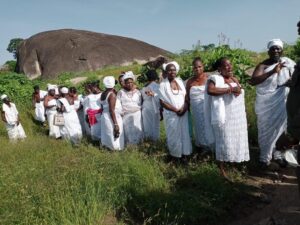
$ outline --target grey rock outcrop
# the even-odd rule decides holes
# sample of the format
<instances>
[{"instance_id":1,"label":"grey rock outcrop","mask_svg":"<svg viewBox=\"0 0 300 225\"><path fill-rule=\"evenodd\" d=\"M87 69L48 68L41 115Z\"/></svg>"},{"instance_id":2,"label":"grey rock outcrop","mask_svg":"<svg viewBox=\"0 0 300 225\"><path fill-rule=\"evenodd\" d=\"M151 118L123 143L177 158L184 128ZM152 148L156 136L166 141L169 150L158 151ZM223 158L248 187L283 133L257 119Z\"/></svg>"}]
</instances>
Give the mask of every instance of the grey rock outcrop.
<instances>
[{"instance_id":1,"label":"grey rock outcrop","mask_svg":"<svg viewBox=\"0 0 300 225\"><path fill-rule=\"evenodd\" d=\"M143 63L147 62L150 58L161 56L166 56L170 53L165 50L135 39L123 37L119 36L80 30L66 29L56 30L39 33L23 41L18 48L17 57L17 63L16 72L20 72L25 74L32 79L42 76L42 78L52 78L63 72L69 72L92 71L100 69L107 66L117 66L129 64L133 62Z\"/></svg>"}]
</instances>

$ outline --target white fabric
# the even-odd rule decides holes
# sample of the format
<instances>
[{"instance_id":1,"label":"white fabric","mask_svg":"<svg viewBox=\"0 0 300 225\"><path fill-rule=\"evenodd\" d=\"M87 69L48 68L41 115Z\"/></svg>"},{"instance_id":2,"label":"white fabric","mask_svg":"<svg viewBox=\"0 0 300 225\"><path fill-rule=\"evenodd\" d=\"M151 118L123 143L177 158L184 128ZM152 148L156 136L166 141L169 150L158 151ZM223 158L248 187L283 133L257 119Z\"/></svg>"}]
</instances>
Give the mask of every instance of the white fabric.
<instances>
[{"instance_id":1,"label":"white fabric","mask_svg":"<svg viewBox=\"0 0 300 225\"><path fill-rule=\"evenodd\" d=\"M273 46L277 46L282 48L283 50L283 42L279 39L273 39L269 41L267 45L268 50L269 49Z\"/></svg>"},{"instance_id":2,"label":"white fabric","mask_svg":"<svg viewBox=\"0 0 300 225\"><path fill-rule=\"evenodd\" d=\"M8 97L6 94L2 94L4 95L1 95L1 100L3 100Z\"/></svg>"},{"instance_id":3,"label":"white fabric","mask_svg":"<svg viewBox=\"0 0 300 225\"><path fill-rule=\"evenodd\" d=\"M124 82L126 79L131 79L135 80L135 77L132 71L128 71L127 73L126 71L123 77Z\"/></svg>"},{"instance_id":4,"label":"white fabric","mask_svg":"<svg viewBox=\"0 0 300 225\"><path fill-rule=\"evenodd\" d=\"M160 107L158 94L159 90L159 84L153 81L148 86L143 88L141 91L142 96L143 100L142 111L142 119L143 123L144 137L149 139L153 141L157 141L159 139L160 129L160 113L159 109ZM145 93L148 91L152 91L154 94L154 96L149 96Z\"/></svg>"},{"instance_id":5,"label":"white fabric","mask_svg":"<svg viewBox=\"0 0 300 225\"><path fill-rule=\"evenodd\" d=\"M46 113L49 127L49 136L52 137L57 138L61 137L60 130L60 128L58 126L54 125L54 118L57 113L56 106L57 106L57 102L56 99L50 99L52 100L48 101L48 106L53 105L53 107L46 109Z\"/></svg>"},{"instance_id":6,"label":"white fabric","mask_svg":"<svg viewBox=\"0 0 300 225\"><path fill-rule=\"evenodd\" d=\"M260 84L256 85L256 95L255 110L257 117L258 135L258 139L260 150L260 161L267 163L269 163L272 158L272 154L275 148L276 141L279 137L286 129L287 124L286 103L287 95L289 91L287 87L281 86L278 83L278 74L273 74ZM284 73L291 74L294 69L290 68L283 68L280 73L280 75L284 75ZM265 69L265 72L271 71L278 63L272 65ZM286 60L292 65L292 60L285 58L283 59Z\"/></svg>"},{"instance_id":7,"label":"white fabric","mask_svg":"<svg viewBox=\"0 0 300 225\"><path fill-rule=\"evenodd\" d=\"M174 157L181 157L184 155L190 155L192 152L192 147L189 133L188 116L187 111L183 116L179 116L174 112L164 109L163 112L167 138L167 143L170 154ZM171 86L168 79L164 79L160 84L159 94L159 98L164 102L169 104L178 109L182 108L184 104L185 100L186 91L183 83L180 78L175 78L175 79L181 90L177 91L171 90Z\"/></svg>"},{"instance_id":8,"label":"white fabric","mask_svg":"<svg viewBox=\"0 0 300 225\"><path fill-rule=\"evenodd\" d=\"M35 106L35 118L37 121L44 122L46 120L45 115L44 101L43 100L38 103L36 101ZM39 94L40 99L44 99L47 94L47 92L42 90L41 91L40 89Z\"/></svg>"},{"instance_id":9,"label":"white fabric","mask_svg":"<svg viewBox=\"0 0 300 225\"><path fill-rule=\"evenodd\" d=\"M214 141L215 145L216 158L218 161L233 162L241 162L249 160L249 150L248 141L247 124L245 107L244 96L244 90L242 90L241 94L237 97L232 94L226 94L219 96L215 96L205 95L205 114L206 112L205 123L206 138L210 144ZM213 117L217 114L212 110L220 110L212 103L217 99L218 102L221 97L224 103L224 112L225 117L224 122L221 120L214 120ZM223 82L215 82L216 87L220 88L229 87L228 85ZM215 77L208 77L207 85L210 79L215 79ZM237 85L235 82L230 85L233 87ZM216 76L223 77L218 75Z\"/></svg>"},{"instance_id":10,"label":"white fabric","mask_svg":"<svg viewBox=\"0 0 300 225\"><path fill-rule=\"evenodd\" d=\"M201 85L203 86L192 86L190 89L190 103L193 120L194 127L195 133L195 145L198 146L204 146L208 145L205 135L205 119L204 106L205 86L206 85Z\"/></svg>"},{"instance_id":11,"label":"white fabric","mask_svg":"<svg viewBox=\"0 0 300 225\"><path fill-rule=\"evenodd\" d=\"M87 109L91 109L96 110L101 109L101 102L100 104L101 93L97 94L91 94L87 96ZM96 141L100 141L101 137L101 123L100 125L101 117L101 113L97 113L96 116L97 123L95 124L90 127L91 132L91 136L92 140Z\"/></svg>"},{"instance_id":12,"label":"white fabric","mask_svg":"<svg viewBox=\"0 0 300 225\"><path fill-rule=\"evenodd\" d=\"M57 87L57 85L47 84L47 88L48 92L50 90L55 90Z\"/></svg>"},{"instance_id":13,"label":"white fabric","mask_svg":"<svg viewBox=\"0 0 300 225\"><path fill-rule=\"evenodd\" d=\"M115 85L115 78L112 76L108 76L104 77L103 81L105 88L113 88Z\"/></svg>"},{"instance_id":14,"label":"white fabric","mask_svg":"<svg viewBox=\"0 0 300 225\"><path fill-rule=\"evenodd\" d=\"M4 111L6 122L6 127L8 134L9 139L13 141L13 140L22 139L26 138L26 135L22 126L20 122L18 126L17 124L18 118L18 114L19 114L14 103L10 103L10 108L7 104L3 103L2 108L3 113Z\"/></svg>"},{"instance_id":15,"label":"white fabric","mask_svg":"<svg viewBox=\"0 0 300 225\"><path fill-rule=\"evenodd\" d=\"M63 112L64 120L64 126L60 128L64 130L63 131L62 133L64 138L71 141L74 144L79 144L82 137L82 131L79 119L75 108L74 105L70 105L67 99L65 98L61 98L57 101L65 107L65 111Z\"/></svg>"},{"instance_id":16,"label":"white fabric","mask_svg":"<svg viewBox=\"0 0 300 225\"><path fill-rule=\"evenodd\" d=\"M140 91L136 89L133 91L129 92L123 89L122 89L118 92L117 97L120 101L122 106L123 118L123 123L125 138L125 143L128 144L137 144L141 142L143 138L142 119L141 109L142 99Z\"/></svg>"},{"instance_id":17,"label":"white fabric","mask_svg":"<svg viewBox=\"0 0 300 225\"><path fill-rule=\"evenodd\" d=\"M68 90L69 91L67 87L62 87L61 89L61 93L64 94L68 94Z\"/></svg>"},{"instance_id":18,"label":"white fabric","mask_svg":"<svg viewBox=\"0 0 300 225\"><path fill-rule=\"evenodd\" d=\"M165 72L167 67L167 66L171 64L175 66L176 70L176 72L179 72L180 67L178 63L175 61L171 61L173 62L165 63L163 64L162 67Z\"/></svg>"},{"instance_id":19,"label":"white fabric","mask_svg":"<svg viewBox=\"0 0 300 225\"><path fill-rule=\"evenodd\" d=\"M112 150L123 150L124 148L124 142L125 140L123 128L123 121L121 116L122 108L121 104L118 98L116 100L115 110L115 114L119 128L120 134L118 138L114 138L114 124L111 117L109 110L109 105L108 100L110 93L109 93L104 101L101 101L101 102L103 109L103 113L101 117L101 130L106 132L101 132L101 141L102 145L107 147Z\"/></svg>"}]
</instances>

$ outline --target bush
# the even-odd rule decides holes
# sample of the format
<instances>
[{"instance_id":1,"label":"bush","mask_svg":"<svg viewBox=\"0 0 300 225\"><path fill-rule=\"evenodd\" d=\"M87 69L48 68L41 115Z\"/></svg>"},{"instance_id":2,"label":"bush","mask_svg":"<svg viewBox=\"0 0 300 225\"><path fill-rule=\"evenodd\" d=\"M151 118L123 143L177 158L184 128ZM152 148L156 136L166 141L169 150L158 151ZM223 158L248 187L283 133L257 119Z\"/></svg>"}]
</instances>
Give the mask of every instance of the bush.
<instances>
[{"instance_id":1,"label":"bush","mask_svg":"<svg viewBox=\"0 0 300 225\"><path fill-rule=\"evenodd\" d=\"M16 67L16 61L14 60L8 60L10 61L6 61L5 64L8 68L9 71L14 72Z\"/></svg>"}]
</instances>

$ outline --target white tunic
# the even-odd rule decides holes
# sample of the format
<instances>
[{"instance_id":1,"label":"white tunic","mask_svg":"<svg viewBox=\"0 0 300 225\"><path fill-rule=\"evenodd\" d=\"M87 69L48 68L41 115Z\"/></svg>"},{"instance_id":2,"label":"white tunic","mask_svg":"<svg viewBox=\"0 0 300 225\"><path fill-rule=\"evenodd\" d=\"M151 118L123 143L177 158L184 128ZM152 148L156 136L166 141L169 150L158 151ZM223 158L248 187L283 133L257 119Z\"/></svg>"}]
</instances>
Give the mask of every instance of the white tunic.
<instances>
[{"instance_id":1,"label":"white tunic","mask_svg":"<svg viewBox=\"0 0 300 225\"><path fill-rule=\"evenodd\" d=\"M58 100L60 104L64 105L65 109L64 113L63 111L64 121L63 131L62 133L64 138L71 141L74 144L79 144L82 137L82 131L80 123L75 107L75 105L70 105L67 99L65 98L61 98Z\"/></svg>"},{"instance_id":2,"label":"white tunic","mask_svg":"<svg viewBox=\"0 0 300 225\"><path fill-rule=\"evenodd\" d=\"M44 101L40 101L39 103L35 103L35 118L37 121L44 122L46 120L45 115ZM39 94L40 99L44 99L47 94L47 92L42 90L41 91L40 89Z\"/></svg>"},{"instance_id":3,"label":"white tunic","mask_svg":"<svg viewBox=\"0 0 300 225\"><path fill-rule=\"evenodd\" d=\"M90 109L97 110L101 109L101 102L100 104L101 93L97 94L91 94L87 96L86 109L86 110ZM101 123L100 125L101 117L101 113L97 113L96 116L97 123L93 125L91 125L91 136L92 140L96 141L100 141L101 137Z\"/></svg>"},{"instance_id":4,"label":"white tunic","mask_svg":"<svg viewBox=\"0 0 300 225\"><path fill-rule=\"evenodd\" d=\"M282 133L286 130L287 122L286 105L286 101L289 89L284 86L280 86L284 83L281 78L288 78L293 73L294 69L295 62L283 56L282 60L287 62L286 65L287 67L282 68L279 75L276 73L267 78L264 82L261 83L256 86L256 95L255 110L257 117L258 135L258 139L260 150L260 161L267 163L272 159L272 155L275 149L275 145L277 140ZM265 72L271 71L278 63L272 65L265 69Z\"/></svg>"},{"instance_id":5,"label":"white tunic","mask_svg":"<svg viewBox=\"0 0 300 225\"><path fill-rule=\"evenodd\" d=\"M83 136L84 135L86 134L85 125L85 119L83 107L80 109L81 106L83 101L83 97L82 95L78 95L78 96L77 100L74 100L74 107L77 113L80 123L82 131Z\"/></svg>"},{"instance_id":6,"label":"white tunic","mask_svg":"<svg viewBox=\"0 0 300 225\"><path fill-rule=\"evenodd\" d=\"M244 90L242 90L241 94L237 97L232 94L226 94L219 96L215 96L205 95L205 112L207 116L205 118L206 122L205 127L207 135L213 135L206 138L209 140L214 140L215 142L216 159L219 161L228 162L241 162L250 160L249 153L248 138L246 114L244 99ZM217 87L222 88L230 87L224 83L224 78L219 75L211 75L208 80L213 80ZM238 84L232 82L231 86L234 87ZM212 132L209 132L211 128Z\"/></svg>"},{"instance_id":7,"label":"white tunic","mask_svg":"<svg viewBox=\"0 0 300 225\"><path fill-rule=\"evenodd\" d=\"M137 144L141 142L143 138L142 122L142 118L141 109L142 99L140 91L136 89L133 91L129 92L123 89L122 89L118 92L117 96L120 101L122 106L123 122L124 131L125 137L125 143L128 144Z\"/></svg>"},{"instance_id":8,"label":"white tunic","mask_svg":"<svg viewBox=\"0 0 300 225\"><path fill-rule=\"evenodd\" d=\"M18 114L19 114L14 103L10 103L10 108L7 104L3 103L2 108L3 113L4 111L6 122L6 128L8 133L9 139L13 141L18 139L22 139L26 138L26 136L23 128L21 124L17 125L18 118Z\"/></svg>"},{"instance_id":9,"label":"white tunic","mask_svg":"<svg viewBox=\"0 0 300 225\"><path fill-rule=\"evenodd\" d=\"M174 157L181 157L184 155L190 155L192 152L192 147L189 133L188 116L187 111L183 116L179 116L174 112L164 109L163 112L164 119L166 130L167 139L167 143L170 154ZM184 104L185 100L186 91L183 83L180 78L175 78L181 90L177 91L171 90L170 81L166 78L160 84L159 94L159 98L164 102L169 104L178 109L182 108Z\"/></svg>"},{"instance_id":10,"label":"white tunic","mask_svg":"<svg viewBox=\"0 0 300 225\"><path fill-rule=\"evenodd\" d=\"M54 118L57 113L56 106L57 108L57 100L55 99L50 99L52 100L48 101L48 106L53 105L53 107L49 108L46 109L46 113L49 127L49 136L52 137L57 138L61 137L60 128L58 126L54 125Z\"/></svg>"},{"instance_id":11,"label":"white tunic","mask_svg":"<svg viewBox=\"0 0 300 225\"><path fill-rule=\"evenodd\" d=\"M190 102L193 120L195 135L195 145L199 147L202 146L206 146L207 142L205 136L205 122L204 103L205 89L205 85L201 85L203 86L192 86L190 89Z\"/></svg>"},{"instance_id":12,"label":"white tunic","mask_svg":"<svg viewBox=\"0 0 300 225\"><path fill-rule=\"evenodd\" d=\"M147 87L145 87L141 90L142 98L143 96L142 115L144 137L153 141L157 141L159 139L160 129L160 123L159 98L158 96L159 86L160 85L155 82L151 82ZM148 96L145 92L147 91L152 91L154 94L154 96Z\"/></svg>"},{"instance_id":13,"label":"white tunic","mask_svg":"<svg viewBox=\"0 0 300 225\"><path fill-rule=\"evenodd\" d=\"M118 138L114 138L114 124L111 117L109 110L109 105L108 101L109 95L112 93L109 93L104 101L101 101L102 106L103 110L101 118L101 130L105 131L106 132L101 132L101 141L102 145L107 147L112 150L123 150L124 148L124 138L123 125L123 121L121 115L122 111L122 107L120 102L119 99L116 99L115 112L115 114L119 128L120 134Z\"/></svg>"}]
</instances>

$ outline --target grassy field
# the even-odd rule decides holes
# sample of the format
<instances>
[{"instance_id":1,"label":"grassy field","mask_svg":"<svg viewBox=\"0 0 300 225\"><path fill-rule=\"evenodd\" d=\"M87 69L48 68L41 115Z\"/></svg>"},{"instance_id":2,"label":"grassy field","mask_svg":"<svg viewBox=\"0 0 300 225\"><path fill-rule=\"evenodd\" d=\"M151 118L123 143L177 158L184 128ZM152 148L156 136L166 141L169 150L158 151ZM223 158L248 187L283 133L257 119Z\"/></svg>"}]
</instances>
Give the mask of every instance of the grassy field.
<instances>
[{"instance_id":1,"label":"grassy field","mask_svg":"<svg viewBox=\"0 0 300 225\"><path fill-rule=\"evenodd\" d=\"M84 76L91 80L103 77L103 75L117 75L122 71L133 70L136 74L141 70L139 64L120 68L107 68L100 71L76 74L70 73L65 73L55 80L47 81L37 80L29 81L20 75L12 74L0 74L0 90L7 90L21 113L21 121L29 138L24 141L12 144L8 141L4 123L0 123L0 225L18 224L27 225L39 224L76 225L124 224L223 224L235 217L234 213L236 206L243 204L243 200L251 197L251 188L244 184L244 175L247 171L247 165L240 166L240 171L229 166L228 170L233 182L229 183L221 177L212 156L210 160L204 160L195 152L188 165L179 165L167 162L167 150L164 129L161 130L161 141L157 143L145 143L136 147L128 147L124 152L111 152L92 145L85 139L79 148L72 148L71 144L61 140L52 140L47 137L47 129L36 124L33 117L33 111L30 107L30 95L34 84L40 84L43 89L47 83L70 84L70 79L79 76ZM254 89L248 88L246 97L249 129L249 140L252 145L257 143L255 119L253 107L254 95Z\"/></svg>"}]
</instances>

